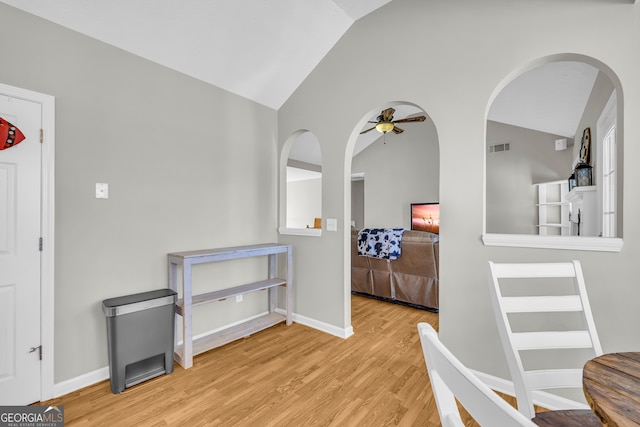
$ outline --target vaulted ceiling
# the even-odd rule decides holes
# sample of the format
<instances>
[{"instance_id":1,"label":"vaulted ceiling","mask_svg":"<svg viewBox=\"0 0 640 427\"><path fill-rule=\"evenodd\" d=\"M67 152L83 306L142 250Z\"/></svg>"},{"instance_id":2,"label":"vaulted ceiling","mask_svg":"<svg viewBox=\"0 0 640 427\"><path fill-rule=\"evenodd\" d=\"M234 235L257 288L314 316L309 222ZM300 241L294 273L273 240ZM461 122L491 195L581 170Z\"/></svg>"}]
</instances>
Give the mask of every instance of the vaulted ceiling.
<instances>
[{"instance_id":1,"label":"vaulted ceiling","mask_svg":"<svg viewBox=\"0 0 640 427\"><path fill-rule=\"evenodd\" d=\"M281 0L275 1L253 0L0 0L5 3L216 86L274 109L278 110L355 21L385 5L392 0ZM565 136L572 137L598 70L565 63L557 74L551 70L532 72L507 87L495 101L489 115L489 119ZM411 114L415 111L399 111L398 117ZM540 92L539 87L551 88Z\"/></svg>"},{"instance_id":2,"label":"vaulted ceiling","mask_svg":"<svg viewBox=\"0 0 640 427\"><path fill-rule=\"evenodd\" d=\"M279 109L288 98L356 20L377 9L392 0L315 0L311 1L289 0L268 1L258 0L0 0L5 3L206 82L274 109Z\"/></svg>"},{"instance_id":3,"label":"vaulted ceiling","mask_svg":"<svg viewBox=\"0 0 640 427\"><path fill-rule=\"evenodd\" d=\"M596 68L583 62L567 61L550 63L526 72L509 83L498 95L491 106L488 116L490 120L570 138L574 137L588 101L598 73Z\"/></svg>"}]
</instances>

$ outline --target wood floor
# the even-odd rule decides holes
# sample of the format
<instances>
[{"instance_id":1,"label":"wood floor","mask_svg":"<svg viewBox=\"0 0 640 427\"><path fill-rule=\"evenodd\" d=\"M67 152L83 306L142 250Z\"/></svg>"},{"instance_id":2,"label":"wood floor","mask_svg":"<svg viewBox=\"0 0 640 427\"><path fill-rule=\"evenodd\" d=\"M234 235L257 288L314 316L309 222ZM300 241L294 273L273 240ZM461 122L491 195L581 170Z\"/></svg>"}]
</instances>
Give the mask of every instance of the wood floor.
<instances>
[{"instance_id":1,"label":"wood floor","mask_svg":"<svg viewBox=\"0 0 640 427\"><path fill-rule=\"evenodd\" d=\"M66 426L328 426L439 426L440 422L428 379L417 332L416 323L424 321L438 327L438 314L357 296L352 297L352 322L355 334L346 340L295 323L290 326L278 325L246 338L197 356L191 369L186 370L177 364L174 372L132 387L117 396L110 392L109 382L105 381L42 404L64 406Z\"/></svg>"}]
</instances>

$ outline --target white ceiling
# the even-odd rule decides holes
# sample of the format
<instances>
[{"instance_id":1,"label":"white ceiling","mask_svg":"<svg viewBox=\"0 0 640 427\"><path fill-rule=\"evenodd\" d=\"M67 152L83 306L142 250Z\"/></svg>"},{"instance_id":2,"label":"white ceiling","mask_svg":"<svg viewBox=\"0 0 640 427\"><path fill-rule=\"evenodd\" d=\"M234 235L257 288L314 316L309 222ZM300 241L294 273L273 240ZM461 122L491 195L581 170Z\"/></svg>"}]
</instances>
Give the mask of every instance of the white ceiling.
<instances>
[{"instance_id":1,"label":"white ceiling","mask_svg":"<svg viewBox=\"0 0 640 427\"><path fill-rule=\"evenodd\" d=\"M288 166L286 174L287 182L291 182L304 181L313 179L317 179L321 178L322 174L321 172L308 170L300 168Z\"/></svg>"},{"instance_id":2,"label":"white ceiling","mask_svg":"<svg viewBox=\"0 0 640 427\"><path fill-rule=\"evenodd\" d=\"M0 0L5 3L145 58L275 109L279 109L288 98L356 20L392 0L315 0L311 1L289 0L266 1L260 0Z\"/></svg>"},{"instance_id":3,"label":"white ceiling","mask_svg":"<svg viewBox=\"0 0 640 427\"><path fill-rule=\"evenodd\" d=\"M0 0L5 3L219 87L274 109L279 109L289 97L355 21L386 4L392 0L280 0L276 1L250 0ZM597 73L594 67L574 62L563 62L542 67L524 74L506 87L492 105L488 119L573 138ZM362 136L356 147L356 154L380 135L372 131ZM397 119L419 112L395 105ZM314 157L300 160L315 162Z\"/></svg>"},{"instance_id":4,"label":"white ceiling","mask_svg":"<svg viewBox=\"0 0 640 427\"><path fill-rule=\"evenodd\" d=\"M599 70L589 64L578 62L563 61L547 64L529 71L516 78L503 89L493 102L488 115L489 120L500 122L570 138L574 137L580 120L583 114Z\"/></svg>"}]
</instances>

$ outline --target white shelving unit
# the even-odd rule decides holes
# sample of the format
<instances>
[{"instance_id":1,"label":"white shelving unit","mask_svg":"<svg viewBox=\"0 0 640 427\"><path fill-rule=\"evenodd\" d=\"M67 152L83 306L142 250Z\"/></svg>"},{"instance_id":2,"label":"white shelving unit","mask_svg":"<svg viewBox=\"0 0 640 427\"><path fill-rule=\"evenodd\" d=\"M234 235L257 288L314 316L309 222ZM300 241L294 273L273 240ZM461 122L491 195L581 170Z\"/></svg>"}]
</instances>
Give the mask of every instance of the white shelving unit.
<instances>
[{"instance_id":1,"label":"white shelving unit","mask_svg":"<svg viewBox=\"0 0 640 427\"><path fill-rule=\"evenodd\" d=\"M187 370L193 363L193 356L275 325L283 321L289 326L292 322L292 246L277 244L259 244L253 245L182 252L168 254L169 268L169 287L178 293L178 268L182 269L181 297L176 304L176 316L183 316L183 345L175 345L175 360ZM235 296L268 288L269 296L269 311L264 315L193 341L192 330L192 308L197 305L223 300ZM197 295L192 295L192 266L198 264L224 261L257 256L268 256L268 279ZM286 315L276 312L276 288L282 286L286 288ZM276 278L276 258L278 254L286 254L286 279Z\"/></svg>"},{"instance_id":2,"label":"white shelving unit","mask_svg":"<svg viewBox=\"0 0 640 427\"><path fill-rule=\"evenodd\" d=\"M559 180L534 184L537 188L538 198L538 202L536 205L538 208L538 235L571 235L570 212L570 204L566 197L568 193L568 180Z\"/></svg>"}]
</instances>

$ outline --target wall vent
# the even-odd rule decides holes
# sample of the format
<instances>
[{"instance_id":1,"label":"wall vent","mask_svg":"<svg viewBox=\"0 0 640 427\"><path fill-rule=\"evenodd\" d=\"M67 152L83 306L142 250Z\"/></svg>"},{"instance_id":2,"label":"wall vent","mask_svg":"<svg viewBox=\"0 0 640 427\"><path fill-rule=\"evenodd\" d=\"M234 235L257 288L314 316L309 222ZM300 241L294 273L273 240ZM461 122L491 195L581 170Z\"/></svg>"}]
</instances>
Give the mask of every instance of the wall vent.
<instances>
[{"instance_id":1,"label":"wall vent","mask_svg":"<svg viewBox=\"0 0 640 427\"><path fill-rule=\"evenodd\" d=\"M503 143L501 144L490 145L489 148L489 152L493 153L496 152L509 151L510 149L510 143Z\"/></svg>"}]
</instances>

